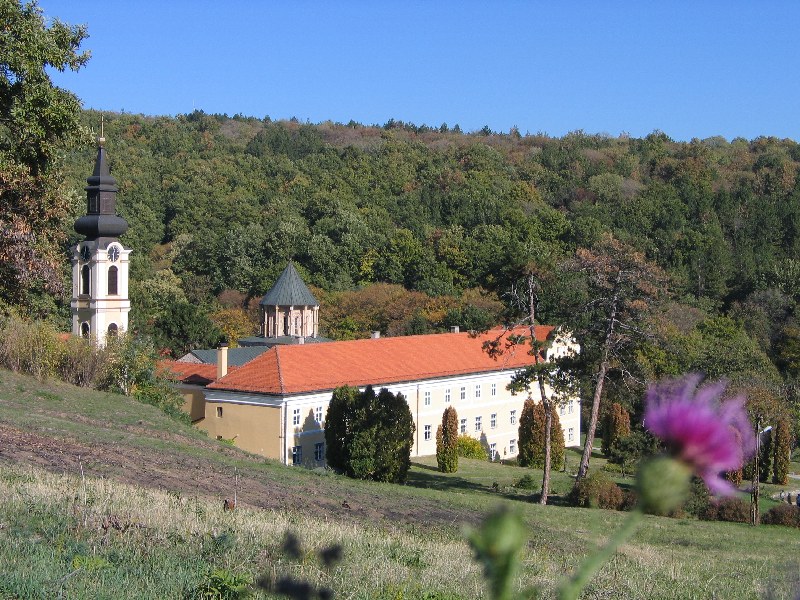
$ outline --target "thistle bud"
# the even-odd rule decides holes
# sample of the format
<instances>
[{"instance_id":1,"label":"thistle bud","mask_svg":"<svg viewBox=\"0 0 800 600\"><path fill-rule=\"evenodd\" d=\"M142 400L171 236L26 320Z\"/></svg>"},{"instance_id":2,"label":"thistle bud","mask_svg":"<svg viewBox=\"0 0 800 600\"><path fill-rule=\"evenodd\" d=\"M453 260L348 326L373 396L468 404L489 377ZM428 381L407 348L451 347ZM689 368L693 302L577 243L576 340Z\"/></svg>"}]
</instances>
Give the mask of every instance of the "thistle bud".
<instances>
[{"instance_id":1,"label":"thistle bud","mask_svg":"<svg viewBox=\"0 0 800 600\"><path fill-rule=\"evenodd\" d=\"M668 457L663 456L650 459L640 467L637 479L637 489L642 510L647 513L664 515L680 507L686 500L689 494L692 471L690 467L681 461Z\"/></svg>"}]
</instances>

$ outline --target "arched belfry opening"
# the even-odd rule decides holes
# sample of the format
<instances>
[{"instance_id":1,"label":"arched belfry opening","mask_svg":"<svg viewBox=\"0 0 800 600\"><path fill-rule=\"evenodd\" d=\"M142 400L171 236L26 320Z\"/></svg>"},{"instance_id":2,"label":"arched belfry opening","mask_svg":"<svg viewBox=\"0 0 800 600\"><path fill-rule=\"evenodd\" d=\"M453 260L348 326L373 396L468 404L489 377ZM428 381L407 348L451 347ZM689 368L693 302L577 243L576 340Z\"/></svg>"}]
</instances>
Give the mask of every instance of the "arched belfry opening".
<instances>
[{"instance_id":1,"label":"arched belfry opening","mask_svg":"<svg viewBox=\"0 0 800 600\"><path fill-rule=\"evenodd\" d=\"M107 289L109 295L118 295L118 267L114 266L110 266L108 270L108 282Z\"/></svg>"}]
</instances>

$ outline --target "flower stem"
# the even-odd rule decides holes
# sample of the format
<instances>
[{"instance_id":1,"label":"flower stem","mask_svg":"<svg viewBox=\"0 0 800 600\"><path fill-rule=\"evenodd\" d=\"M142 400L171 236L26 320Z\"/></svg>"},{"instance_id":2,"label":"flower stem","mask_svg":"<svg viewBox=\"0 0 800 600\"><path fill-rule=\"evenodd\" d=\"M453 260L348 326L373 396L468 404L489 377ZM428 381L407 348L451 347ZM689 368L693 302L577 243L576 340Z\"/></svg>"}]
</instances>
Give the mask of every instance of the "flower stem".
<instances>
[{"instance_id":1,"label":"flower stem","mask_svg":"<svg viewBox=\"0 0 800 600\"><path fill-rule=\"evenodd\" d=\"M642 519L643 515L642 511L637 508L632 510L622 525L604 547L595 553L589 556L571 578L562 584L558 590L558 600L576 600L584 587L610 557L616 552L617 548L629 538L635 530Z\"/></svg>"}]
</instances>

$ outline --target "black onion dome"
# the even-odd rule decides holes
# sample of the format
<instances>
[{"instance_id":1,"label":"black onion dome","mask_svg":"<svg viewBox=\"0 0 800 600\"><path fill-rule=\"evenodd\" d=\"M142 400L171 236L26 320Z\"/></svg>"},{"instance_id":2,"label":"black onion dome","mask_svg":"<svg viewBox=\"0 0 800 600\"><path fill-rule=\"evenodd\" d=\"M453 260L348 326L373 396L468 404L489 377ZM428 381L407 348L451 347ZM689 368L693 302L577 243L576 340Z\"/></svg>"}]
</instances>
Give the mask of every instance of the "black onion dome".
<instances>
[{"instance_id":1,"label":"black onion dome","mask_svg":"<svg viewBox=\"0 0 800 600\"><path fill-rule=\"evenodd\" d=\"M106 151L101 137L99 145L97 157L93 173L87 180L88 184L85 188L87 195L87 214L76 220L74 228L77 233L85 235L88 240L94 240L98 238L115 238L123 234L129 228L126 220L116 214L116 194L118 190L115 178L110 175L106 157Z\"/></svg>"}]
</instances>

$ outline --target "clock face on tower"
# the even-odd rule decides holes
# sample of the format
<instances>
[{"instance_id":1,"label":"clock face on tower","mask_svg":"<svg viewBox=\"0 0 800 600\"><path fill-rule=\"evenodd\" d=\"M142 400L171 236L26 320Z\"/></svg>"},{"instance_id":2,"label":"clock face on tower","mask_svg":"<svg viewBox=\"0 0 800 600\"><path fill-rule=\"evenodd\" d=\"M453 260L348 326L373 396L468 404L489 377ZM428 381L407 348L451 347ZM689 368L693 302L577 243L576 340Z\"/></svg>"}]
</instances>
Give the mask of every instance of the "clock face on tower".
<instances>
[{"instance_id":1,"label":"clock face on tower","mask_svg":"<svg viewBox=\"0 0 800 600\"><path fill-rule=\"evenodd\" d=\"M85 245L81 248L80 255L83 261L87 262L90 260L91 256L91 250L89 246Z\"/></svg>"},{"instance_id":2,"label":"clock face on tower","mask_svg":"<svg viewBox=\"0 0 800 600\"><path fill-rule=\"evenodd\" d=\"M111 262L115 262L119 259L120 253L119 248L115 245L111 245L108 250L108 257Z\"/></svg>"}]
</instances>

